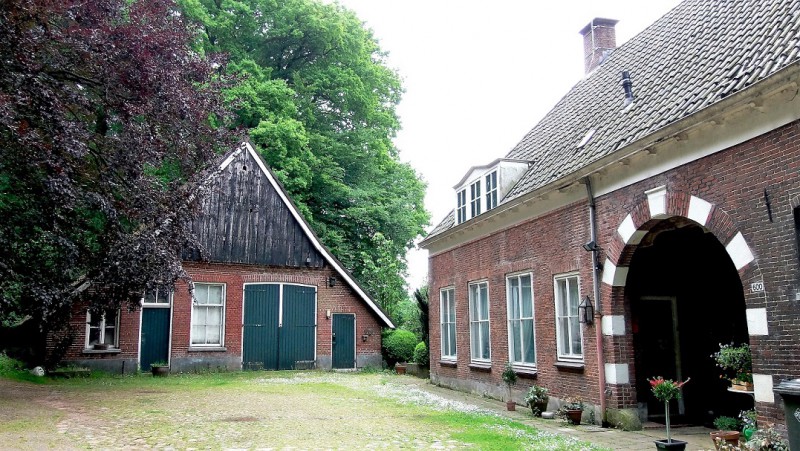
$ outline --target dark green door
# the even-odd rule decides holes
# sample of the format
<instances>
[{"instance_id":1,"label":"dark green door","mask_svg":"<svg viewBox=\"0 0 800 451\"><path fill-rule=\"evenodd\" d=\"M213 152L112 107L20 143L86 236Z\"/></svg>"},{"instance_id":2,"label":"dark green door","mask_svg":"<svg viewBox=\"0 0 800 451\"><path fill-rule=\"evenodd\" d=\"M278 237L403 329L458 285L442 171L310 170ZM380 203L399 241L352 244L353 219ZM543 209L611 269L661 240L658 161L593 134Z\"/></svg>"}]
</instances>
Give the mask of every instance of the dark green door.
<instances>
[{"instance_id":1,"label":"dark green door","mask_svg":"<svg viewBox=\"0 0 800 451\"><path fill-rule=\"evenodd\" d=\"M245 285L244 304L243 345L243 369L278 369L279 312L280 304L280 284L275 284Z\"/></svg>"},{"instance_id":2,"label":"dark green door","mask_svg":"<svg viewBox=\"0 0 800 451\"><path fill-rule=\"evenodd\" d=\"M333 368L355 368L355 315L351 314L334 314L332 317L332 364Z\"/></svg>"},{"instance_id":3,"label":"dark green door","mask_svg":"<svg viewBox=\"0 0 800 451\"><path fill-rule=\"evenodd\" d=\"M282 309L283 317L280 333L280 364L279 369L294 369L298 362L313 362L315 358L316 320L316 289L313 287L293 285L283 285Z\"/></svg>"},{"instance_id":4,"label":"dark green door","mask_svg":"<svg viewBox=\"0 0 800 451\"><path fill-rule=\"evenodd\" d=\"M160 361L168 362L169 354L170 322L170 308L149 308L145 307L142 311L142 324L140 350L140 367L141 371L149 371L152 363Z\"/></svg>"}]
</instances>

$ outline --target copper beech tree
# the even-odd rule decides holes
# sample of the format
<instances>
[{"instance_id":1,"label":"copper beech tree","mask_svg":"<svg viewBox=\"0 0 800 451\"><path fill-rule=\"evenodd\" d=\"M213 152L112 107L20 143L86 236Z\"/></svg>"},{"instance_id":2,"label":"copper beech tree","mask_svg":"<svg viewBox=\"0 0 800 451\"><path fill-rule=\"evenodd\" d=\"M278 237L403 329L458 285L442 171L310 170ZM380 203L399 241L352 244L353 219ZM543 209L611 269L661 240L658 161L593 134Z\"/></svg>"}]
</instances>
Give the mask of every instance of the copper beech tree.
<instances>
[{"instance_id":1,"label":"copper beech tree","mask_svg":"<svg viewBox=\"0 0 800 451\"><path fill-rule=\"evenodd\" d=\"M6 323L28 317L38 322L41 331L61 332L75 302L84 302L96 311L136 303L147 286L171 283L184 276L180 260L181 250L196 244L187 224L198 207L198 199L220 153L235 143L233 135L220 125L228 123L219 94L224 62L193 50L194 37L175 4L168 0L5 0L0 3L0 318Z\"/></svg>"}]
</instances>

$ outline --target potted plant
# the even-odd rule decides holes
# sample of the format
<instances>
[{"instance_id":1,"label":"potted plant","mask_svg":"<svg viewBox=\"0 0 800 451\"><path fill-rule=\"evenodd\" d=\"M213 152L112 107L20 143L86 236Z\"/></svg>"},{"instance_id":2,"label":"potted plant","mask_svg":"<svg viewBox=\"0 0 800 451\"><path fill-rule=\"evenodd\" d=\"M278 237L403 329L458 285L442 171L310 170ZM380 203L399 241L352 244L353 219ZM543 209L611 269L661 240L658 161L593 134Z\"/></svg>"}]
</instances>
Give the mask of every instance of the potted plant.
<instances>
[{"instance_id":1,"label":"potted plant","mask_svg":"<svg viewBox=\"0 0 800 451\"><path fill-rule=\"evenodd\" d=\"M666 432L667 436L667 440L655 440L656 449L669 450L684 450L687 442L678 440L672 440L670 432L670 417L669 404L671 400L681 398L681 387L691 379L681 382L676 382L659 376L649 380L651 387L651 391L658 400L663 402L665 406Z\"/></svg>"},{"instance_id":2,"label":"potted plant","mask_svg":"<svg viewBox=\"0 0 800 451\"><path fill-rule=\"evenodd\" d=\"M741 434L739 430L740 426L740 421L732 417L724 416L720 416L715 419L713 423L717 431L711 432L710 435L716 449L719 450L722 443L726 443L730 445L737 446Z\"/></svg>"},{"instance_id":3,"label":"potted plant","mask_svg":"<svg viewBox=\"0 0 800 451\"><path fill-rule=\"evenodd\" d=\"M748 344L744 344L736 346L733 343L729 344L720 344L720 350L712 355L715 361L717 366L723 370L722 377L731 381L733 390L746 391L753 391L752 376L752 358L750 348Z\"/></svg>"},{"instance_id":4,"label":"potted plant","mask_svg":"<svg viewBox=\"0 0 800 451\"><path fill-rule=\"evenodd\" d=\"M164 377L168 375L170 370L169 364L165 361L162 360L151 363L151 372L153 376L158 377Z\"/></svg>"},{"instance_id":5,"label":"potted plant","mask_svg":"<svg viewBox=\"0 0 800 451\"><path fill-rule=\"evenodd\" d=\"M557 416L565 420L574 425L580 425L581 421L582 413L584 409L584 405L582 399L577 397L567 397L562 405L557 412Z\"/></svg>"},{"instance_id":6,"label":"potted plant","mask_svg":"<svg viewBox=\"0 0 800 451\"><path fill-rule=\"evenodd\" d=\"M524 399L525 403L531 407L533 416L541 416L541 413L546 410L549 399L548 393L549 391L547 388L533 384L527 392Z\"/></svg>"},{"instance_id":7,"label":"potted plant","mask_svg":"<svg viewBox=\"0 0 800 451\"><path fill-rule=\"evenodd\" d=\"M512 387L516 384L517 380L517 376L510 362L507 362L501 375L503 381L506 385L508 394L506 402L508 412L509 411L515 411L515 403L512 399Z\"/></svg>"},{"instance_id":8,"label":"potted plant","mask_svg":"<svg viewBox=\"0 0 800 451\"><path fill-rule=\"evenodd\" d=\"M740 412L739 416L742 426L742 435L745 441L749 441L753 434L757 429L757 415L754 409L744 410Z\"/></svg>"}]
</instances>

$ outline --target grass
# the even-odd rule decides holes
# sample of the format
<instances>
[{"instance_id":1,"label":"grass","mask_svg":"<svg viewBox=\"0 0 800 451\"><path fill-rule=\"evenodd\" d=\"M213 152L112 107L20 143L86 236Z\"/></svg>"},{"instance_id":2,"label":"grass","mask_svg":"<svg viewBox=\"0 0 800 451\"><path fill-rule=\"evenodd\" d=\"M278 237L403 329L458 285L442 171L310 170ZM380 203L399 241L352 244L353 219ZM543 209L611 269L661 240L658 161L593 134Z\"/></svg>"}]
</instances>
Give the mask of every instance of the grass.
<instances>
[{"instance_id":1,"label":"grass","mask_svg":"<svg viewBox=\"0 0 800 451\"><path fill-rule=\"evenodd\" d=\"M44 386L30 384L27 373L0 356L0 378L18 385L12 390L0 384L0 419L0 443L19 443L36 448L214 448L297 448L306 449L398 447L501 449L600 449L571 438L541 432L532 427L460 403L450 402L412 386L403 385L399 377L383 373L271 372L241 372L171 375L165 379L143 374L128 376L94 375L90 378L62 379L44 379Z\"/></svg>"}]
</instances>

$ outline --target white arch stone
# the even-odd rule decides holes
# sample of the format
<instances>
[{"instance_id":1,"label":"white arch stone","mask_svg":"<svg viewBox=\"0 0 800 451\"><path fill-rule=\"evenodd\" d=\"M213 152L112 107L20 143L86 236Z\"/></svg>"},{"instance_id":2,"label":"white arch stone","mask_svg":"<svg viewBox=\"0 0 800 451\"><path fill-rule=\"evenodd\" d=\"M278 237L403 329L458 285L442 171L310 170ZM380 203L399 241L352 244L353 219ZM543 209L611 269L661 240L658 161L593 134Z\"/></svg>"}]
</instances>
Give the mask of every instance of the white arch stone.
<instances>
[{"instance_id":1,"label":"white arch stone","mask_svg":"<svg viewBox=\"0 0 800 451\"><path fill-rule=\"evenodd\" d=\"M737 232L735 236L731 240L726 247L726 250L731 258L737 270L740 270L754 260L754 257L750 249L741 232Z\"/></svg>"},{"instance_id":2,"label":"white arch stone","mask_svg":"<svg viewBox=\"0 0 800 451\"><path fill-rule=\"evenodd\" d=\"M709 216L713 204L695 196L690 197L689 209L687 215L688 218L696 222L702 226L706 226Z\"/></svg>"}]
</instances>

